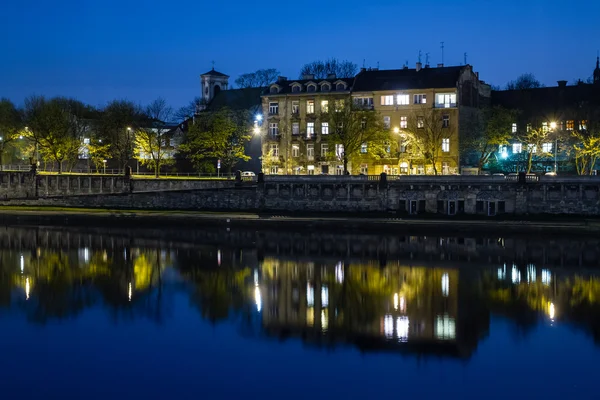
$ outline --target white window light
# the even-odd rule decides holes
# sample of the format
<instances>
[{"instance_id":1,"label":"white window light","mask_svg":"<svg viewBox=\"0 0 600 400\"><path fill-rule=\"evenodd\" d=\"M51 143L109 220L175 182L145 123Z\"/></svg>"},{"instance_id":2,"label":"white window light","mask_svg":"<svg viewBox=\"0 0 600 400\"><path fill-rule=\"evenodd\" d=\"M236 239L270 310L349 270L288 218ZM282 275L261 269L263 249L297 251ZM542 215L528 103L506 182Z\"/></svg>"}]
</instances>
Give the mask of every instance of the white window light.
<instances>
[{"instance_id":1,"label":"white window light","mask_svg":"<svg viewBox=\"0 0 600 400\"><path fill-rule=\"evenodd\" d=\"M394 105L394 96L392 95L384 95L386 96L381 96L381 105Z\"/></svg>"},{"instance_id":2,"label":"white window light","mask_svg":"<svg viewBox=\"0 0 600 400\"><path fill-rule=\"evenodd\" d=\"M401 94L397 95L397 105L409 105L409 95L407 94Z\"/></svg>"},{"instance_id":3,"label":"white window light","mask_svg":"<svg viewBox=\"0 0 600 400\"><path fill-rule=\"evenodd\" d=\"M449 152L450 150L450 139L448 138L443 138L442 141L442 151L445 152Z\"/></svg>"}]
</instances>

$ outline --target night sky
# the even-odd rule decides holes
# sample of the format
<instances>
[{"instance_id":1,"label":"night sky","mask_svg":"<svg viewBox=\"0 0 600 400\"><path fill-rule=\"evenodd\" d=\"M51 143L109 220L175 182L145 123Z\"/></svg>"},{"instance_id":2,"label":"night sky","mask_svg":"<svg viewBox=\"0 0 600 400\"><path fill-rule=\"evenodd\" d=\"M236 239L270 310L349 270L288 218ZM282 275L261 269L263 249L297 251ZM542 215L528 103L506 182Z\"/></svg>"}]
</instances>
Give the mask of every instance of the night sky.
<instances>
[{"instance_id":1,"label":"night sky","mask_svg":"<svg viewBox=\"0 0 600 400\"><path fill-rule=\"evenodd\" d=\"M555 85L560 78L570 81L591 76L600 42L600 2L596 0L550 0L442 1L360 0L311 2L295 1L266 2L226 1L39 0L3 0L0 9L0 97L7 97L19 104L30 94L71 96L93 105L102 105L114 98L127 99L144 104L161 95L176 108L200 94L199 75L211 69L211 61L215 60L215 69L230 75L232 82L239 74L262 68L276 67L285 76L296 77L302 64L317 59L332 57L351 60L358 64L386 69L401 68L406 60L413 69L419 52L429 53L432 67L441 61L440 41L445 41L445 65L463 63L463 53L468 52L468 61L486 82L502 86L522 73L531 72L546 85Z\"/></svg>"}]
</instances>

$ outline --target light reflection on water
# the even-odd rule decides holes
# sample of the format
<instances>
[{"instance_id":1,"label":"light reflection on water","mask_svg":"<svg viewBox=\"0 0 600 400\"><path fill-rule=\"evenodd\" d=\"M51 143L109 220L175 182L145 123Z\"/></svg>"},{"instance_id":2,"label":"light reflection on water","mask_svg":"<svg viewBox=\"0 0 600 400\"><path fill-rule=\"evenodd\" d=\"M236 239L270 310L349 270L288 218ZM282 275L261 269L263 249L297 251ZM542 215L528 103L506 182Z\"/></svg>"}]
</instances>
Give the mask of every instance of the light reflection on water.
<instances>
[{"instance_id":1,"label":"light reflection on water","mask_svg":"<svg viewBox=\"0 0 600 400\"><path fill-rule=\"evenodd\" d=\"M273 395L295 398L303 391L287 392L281 372L300 377L328 364L331 378L319 384L324 393L335 394L341 389L334 383L342 378L354 396L369 397L386 386L373 387L368 381L347 382L347 374L384 375L391 369L422 370L421 360L447 375L496 373L507 354L513 354L515 366L531 365L540 379L558 369L563 373L547 389L552 396L575 381L582 387L590 384L595 366L585 361L600 354L600 283L598 271L585 263L595 257L588 249L596 245L595 239L554 239L552 243L514 238L468 238L339 236L338 242L322 235L319 245L293 234L264 232L206 232L190 241L165 240L164 236L142 231L81 232L42 228L7 228L0 232L0 315L2 352L8 365L20 364L21 349L28 349L28 372L42 374L41 367L49 362L65 363L67 370L98 369L101 376L117 376L109 371L154 366L164 382L179 382L180 377L174 365L184 364L193 371L201 367L189 361L192 354L188 350L172 351L184 345L193 347L204 365L211 365L211 395L234 395L229 383L232 366L243 369L247 379L262 380L265 374L279 377L280 381L265 389ZM63 375L53 368L42 370L49 387L64 395ZM445 387L427 388L423 393L469 393L468 387L450 380ZM7 381L14 390L27 381L15 371ZM109 356L122 352L134 354L125 364L112 362ZM519 384L535 396L541 395L539 384ZM514 388L509 383L489 396L509 395ZM405 383L408 390L424 383L422 376ZM272 364L283 352L291 358L283 364ZM52 354L60 349L61 359L47 358L48 348ZM149 386L136 394L157 395ZM163 388L165 397L175 395L174 388ZM469 383L474 390L492 382ZM81 357L82 352L94 353L93 357ZM154 340L163 346L147 346Z\"/></svg>"}]
</instances>

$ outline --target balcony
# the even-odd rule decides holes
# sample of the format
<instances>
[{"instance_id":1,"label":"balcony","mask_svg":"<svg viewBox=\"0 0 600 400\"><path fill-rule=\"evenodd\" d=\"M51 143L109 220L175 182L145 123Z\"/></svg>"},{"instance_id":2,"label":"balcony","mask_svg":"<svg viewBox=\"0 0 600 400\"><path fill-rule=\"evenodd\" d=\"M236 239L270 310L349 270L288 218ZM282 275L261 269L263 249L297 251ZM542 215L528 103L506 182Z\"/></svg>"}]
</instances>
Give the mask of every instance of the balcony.
<instances>
[{"instance_id":1,"label":"balcony","mask_svg":"<svg viewBox=\"0 0 600 400\"><path fill-rule=\"evenodd\" d=\"M455 102L453 103L436 103L434 104L435 108L455 108L457 107L457 103Z\"/></svg>"}]
</instances>

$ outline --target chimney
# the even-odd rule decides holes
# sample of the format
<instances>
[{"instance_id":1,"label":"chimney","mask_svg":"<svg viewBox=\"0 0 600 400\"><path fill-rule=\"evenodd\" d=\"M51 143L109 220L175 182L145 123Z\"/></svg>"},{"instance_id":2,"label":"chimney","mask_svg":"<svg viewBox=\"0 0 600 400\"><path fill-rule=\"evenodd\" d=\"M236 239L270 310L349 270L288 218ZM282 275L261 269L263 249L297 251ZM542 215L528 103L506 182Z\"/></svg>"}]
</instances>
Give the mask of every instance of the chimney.
<instances>
[{"instance_id":1,"label":"chimney","mask_svg":"<svg viewBox=\"0 0 600 400\"><path fill-rule=\"evenodd\" d=\"M336 75L335 73L331 73L327 75L327 79L336 79Z\"/></svg>"},{"instance_id":2,"label":"chimney","mask_svg":"<svg viewBox=\"0 0 600 400\"><path fill-rule=\"evenodd\" d=\"M407 70L408 69L408 65L404 64L403 67L404 70Z\"/></svg>"},{"instance_id":3,"label":"chimney","mask_svg":"<svg viewBox=\"0 0 600 400\"><path fill-rule=\"evenodd\" d=\"M558 82L557 80L558 86L559 87L566 87L567 83L567 81L565 80L559 80Z\"/></svg>"},{"instance_id":4,"label":"chimney","mask_svg":"<svg viewBox=\"0 0 600 400\"><path fill-rule=\"evenodd\" d=\"M438 63L437 66L439 68L444 67L444 64L442 63Z\"/></svg>"},{"instance_id":5,"label":"chimney","mask_svg":"<svg viewBox=\"0 0 600 400\"><path fill-rule=\"evenodd\" d=\"M314 79L314 74L304 74L303 77L304 80L310 80Z\"/></svg>"},{"instance_id":6,"label":"chimney","mask_svg":"<svg viewBox=\"0 0 600 400\"><path fill-rule=\"evenodd\" d=\"M479 72L477 72L475 73L478 80L479 80Z\"/></svg>"},{"instance_id":7,"label":"chimney","mask_svg":"<svg viewBox=\"0 0 600 400\"><path fill-rule=\"evenodd\" d=\"M287 77L282 76L278 76L277 81L277 83L282 83L286 81L287 81Z\"/></svg>"},{"instance_id":8,"label":"chimney","mask_svg":"<svg viewBox=\"0 0 600 400\"><path fill-rule=\"evenodd\" d=\"M421 62L417 62L416 65L416 71L420 71L422 68L422 64Z\"/></svg>"},{"instance_id":9,"label":"chimney","mask_svg":"<svg viewBox=\"0 0 600 400\"><path fill-rule=\"evenodd\" d=\"M360 68L360 73L365 72L367 69L365 67L361 67L363 68Z\"/></svg>"}]
</instances>

